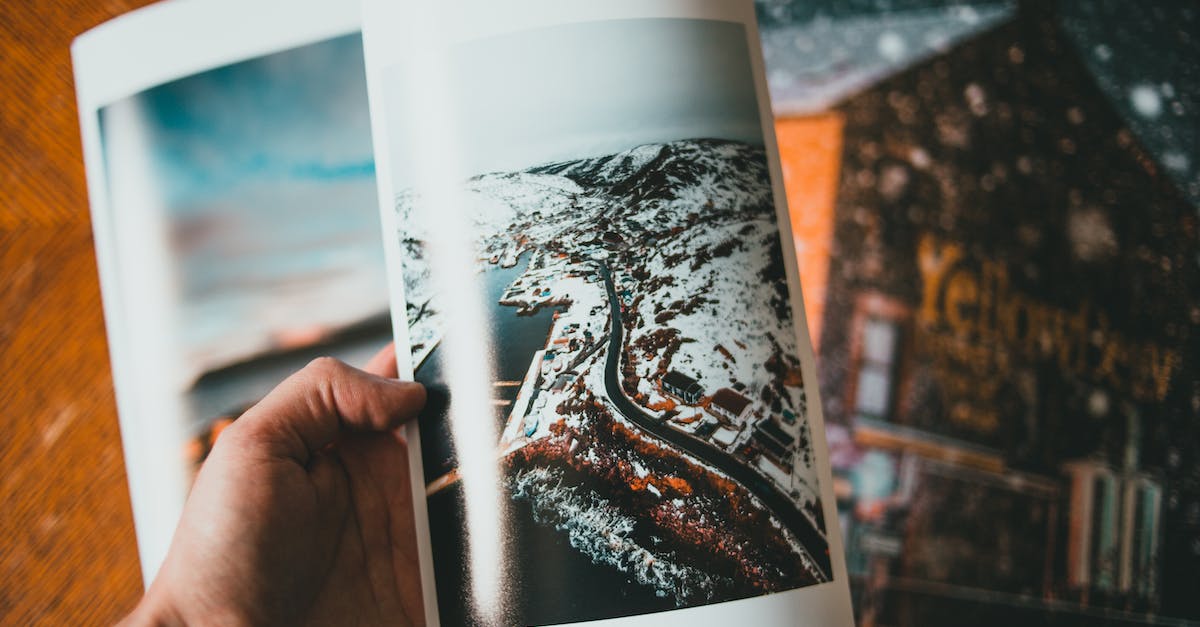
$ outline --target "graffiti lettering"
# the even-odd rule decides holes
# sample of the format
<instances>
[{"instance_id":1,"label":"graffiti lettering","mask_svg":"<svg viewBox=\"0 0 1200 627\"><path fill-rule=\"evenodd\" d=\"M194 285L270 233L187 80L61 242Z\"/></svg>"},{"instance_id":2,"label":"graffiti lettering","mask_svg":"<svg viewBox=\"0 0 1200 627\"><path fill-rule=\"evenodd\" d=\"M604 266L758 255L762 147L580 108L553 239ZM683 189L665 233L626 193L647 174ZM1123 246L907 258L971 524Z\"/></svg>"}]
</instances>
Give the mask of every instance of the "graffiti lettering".
<instances>
[{"instance_id":1,"label":"graffiti lettering","mask_svg":"<svg viewBox=\"0 0 1200 627\"><path fill-rule=\"evenodd\" d=\"M968 345L977 346L996 359L988 366L1002 371L1008 364L1007 350L1030 360L1054 360L1063 371L1124 392L1141 401L1162 401L1169 391L1171 380L1180 363L1179 350L1148 342L1136 342L1112 329L1109 317L1103 312L1094 312L1087 301L1070 310L1042 301L1011 286L1007 266L989 259L969 264L960 245L941 241L931 235L924 235L918 245L918 266L923 280L922 303L918 320L926 334L946 333L957 339L954 347L941 345L961 356L969 355ZM951 361L962 363L973 360L946 355Z\"/></svg>"}]
</instances>

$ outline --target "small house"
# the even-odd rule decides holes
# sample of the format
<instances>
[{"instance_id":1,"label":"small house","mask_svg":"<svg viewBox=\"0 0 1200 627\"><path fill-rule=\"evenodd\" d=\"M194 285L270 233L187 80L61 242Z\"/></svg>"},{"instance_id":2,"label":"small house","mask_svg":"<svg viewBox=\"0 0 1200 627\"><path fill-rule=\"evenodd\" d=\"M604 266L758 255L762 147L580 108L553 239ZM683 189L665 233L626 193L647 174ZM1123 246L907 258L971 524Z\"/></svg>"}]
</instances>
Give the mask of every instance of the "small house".
<instances>
[{"instance_id":1,"label":"small house","mask_svg":"<svg viewBox=\"0 0 1200 627\"><path fill-rule=\"evenodd\" d=\"M749 398L730 388L720 388L713 396L708 408L717 417L740 423L750 412L752 405Z\"/></svg>"},{"instance_id":2,"label":"small house","mask_svg":"<svg viewBox=\"0 0 1200 627\"><path fill-rule=\"evenodd\" d=\"M676 370L671 370L664 375L662 379L662 386L664 391L674 396L686 404L696 404L703 394L703 388L696 380Z\"/></svg>"},{"instance_id":3,"label":"small house","mask_svg":"<svg viewBox=\"0 0 1200 627\"><path fill-rule=\"evenodd\" d=\"M782 469L789 472L792 461L792 451L795 440L793 436L781 429L778 423L772 419L764 419L758 423L752 436L753 442L759 446L765 457Z\"/></svg>"},{"instance_id":4,"label":"small house","mask_svg":"<svg viewBox=\"0 0 1200 627\"><path fill-rule=\"evenodd\" d=\"M572 372L568 372L559 375L551 386L550 391L556 393L562 392L571 385L575 378L576 374Z\"/></svg>"}]
</instances>

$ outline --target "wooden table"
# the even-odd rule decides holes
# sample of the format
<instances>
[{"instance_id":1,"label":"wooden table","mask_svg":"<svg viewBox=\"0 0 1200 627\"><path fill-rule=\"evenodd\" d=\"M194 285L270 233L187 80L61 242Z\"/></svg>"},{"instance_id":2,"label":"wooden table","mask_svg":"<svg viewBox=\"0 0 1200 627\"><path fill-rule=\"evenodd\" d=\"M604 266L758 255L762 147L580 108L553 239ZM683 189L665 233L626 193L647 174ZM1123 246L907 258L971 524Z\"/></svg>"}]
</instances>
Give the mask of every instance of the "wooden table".
<instances>
[{"instance_id":1,"label":"wooden table","mask_svg":"<svg viewBox=\"0 0 1200 627\"><path fill-rule=\"evenodd\" d=\"M88 210L69 47L74 36L112 17L147 3L141 0L8 0L0 11L0 136L4 142L0 157L0 376L0 624L100 625L116 621L136 603L142 589L104 330Z\"/></svg>"}]
</instances>

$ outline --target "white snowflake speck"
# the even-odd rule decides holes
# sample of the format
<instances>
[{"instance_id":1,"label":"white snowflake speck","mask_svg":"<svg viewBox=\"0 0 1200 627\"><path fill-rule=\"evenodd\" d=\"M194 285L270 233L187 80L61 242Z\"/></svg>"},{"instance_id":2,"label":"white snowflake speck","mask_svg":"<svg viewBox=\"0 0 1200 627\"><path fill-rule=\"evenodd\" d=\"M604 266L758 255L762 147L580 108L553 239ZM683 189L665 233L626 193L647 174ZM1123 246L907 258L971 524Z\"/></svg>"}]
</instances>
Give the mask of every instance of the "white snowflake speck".
<instances>
[{"instance_id":1,"label":"white snowflake speck","mask_svg":"<svg viewBox=\"0 0 1200 627\"><path fill-rule=\"evenodd\" d=\"M1148 118L1156 118L1162 113L1162 99L1158 92L1154 87L1147 85L1139 85L1131 89L1130 96L1134 109L1141 115Z\"/></svg>"}]
</instances>

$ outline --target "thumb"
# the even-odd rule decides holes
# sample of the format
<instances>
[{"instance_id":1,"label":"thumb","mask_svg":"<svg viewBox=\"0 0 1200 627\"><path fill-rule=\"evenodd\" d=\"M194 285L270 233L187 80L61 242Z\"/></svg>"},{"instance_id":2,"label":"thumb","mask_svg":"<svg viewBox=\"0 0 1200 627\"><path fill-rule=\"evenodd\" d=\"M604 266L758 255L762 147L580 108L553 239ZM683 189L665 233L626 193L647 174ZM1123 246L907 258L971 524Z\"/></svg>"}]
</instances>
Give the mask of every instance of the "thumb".
<instances>
[{"instance_id":1,"label":"thumb","mask_svg":"<svg viewBox=\"0 0 1200 627\"><path fill-rule=\"evenodd\" d=\"M361 431L388 431L415 417L425 402L425 390L421 384L384 378L355 369L336 359L324 357L315 360L280 384L229 428L242 441L239 448L252 446L271 456L293 459L306 466L313 455L336 441L342 429Z\"/></svg>"}]
</instances>

